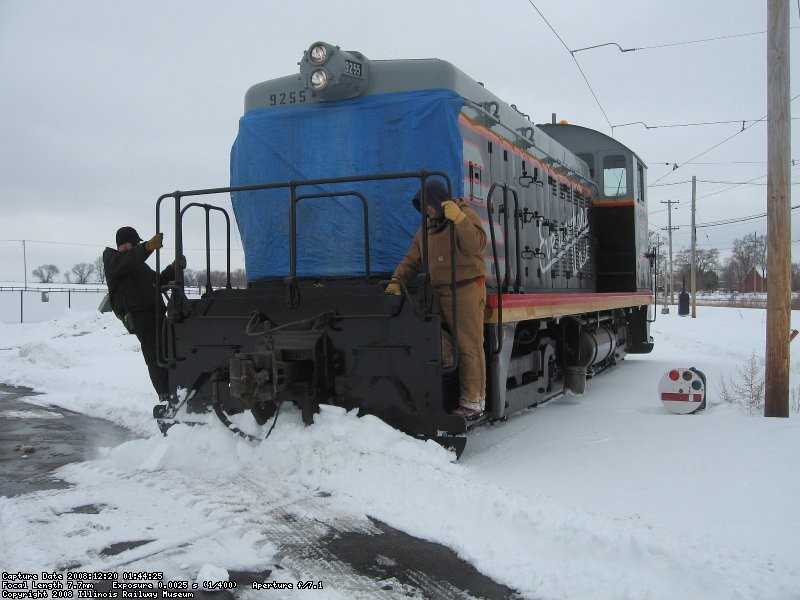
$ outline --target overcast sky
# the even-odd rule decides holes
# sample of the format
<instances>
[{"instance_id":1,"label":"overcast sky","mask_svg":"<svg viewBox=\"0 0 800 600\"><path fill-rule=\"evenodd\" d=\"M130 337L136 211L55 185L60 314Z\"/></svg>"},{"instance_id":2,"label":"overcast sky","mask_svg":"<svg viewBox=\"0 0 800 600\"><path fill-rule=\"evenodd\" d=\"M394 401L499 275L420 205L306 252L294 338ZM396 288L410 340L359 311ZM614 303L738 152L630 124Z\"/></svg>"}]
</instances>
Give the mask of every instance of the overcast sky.
<instances>
[{"instance_id":1,"label":"overcast sky","mask_svg":"<svg viewBox=\"0 0 800 600\"><path fill-rule=\"evenodd\" d=\"M155 231L155 199L168 191L227 186L229 153L236 134L246 89L257 82L296 72L303 50L318 39L361 52L371 59L436 58L446 59L537 122L549 122L552 115L612 134L637 152L649 166L651 229L666 226L665 200L681 201L673 215L675 250L689 246L691 175L698 177L698 224L766 212L766 123L752 123L766 116L766 21L766 1L691 0L598 2L593 0L402 1L204 1L0 0L0 281L23 282L23 239L29 282L34 267L51 262L65 272L78 262L94 262L120 225L133 225L145 239ZM766 234L766 218L737 225L698 229L698 244L726 252L735 238L754 232ZM602 111L568 51L608 42L640 50L622 53L612 45L574 54L602 107ZM735 123L698 126L646 128L641 125L617 126L637 121L653 126L730 121ZM800 226L793 231L794 262L800 260ZM799 25L800 3L790 2L791 27ZM200 252L188 251L190 267L202 268ZM731 136L730 140L686 165L689 160ZM792 74L799 69L792 43ZM187 240L187 248L200 248L200 241ZM533 5L543 14L560 38L548 27ZM791 172L800 182L800 163ZM676 45L711 38L725 39Z\"/></svg>"}]
</instances>

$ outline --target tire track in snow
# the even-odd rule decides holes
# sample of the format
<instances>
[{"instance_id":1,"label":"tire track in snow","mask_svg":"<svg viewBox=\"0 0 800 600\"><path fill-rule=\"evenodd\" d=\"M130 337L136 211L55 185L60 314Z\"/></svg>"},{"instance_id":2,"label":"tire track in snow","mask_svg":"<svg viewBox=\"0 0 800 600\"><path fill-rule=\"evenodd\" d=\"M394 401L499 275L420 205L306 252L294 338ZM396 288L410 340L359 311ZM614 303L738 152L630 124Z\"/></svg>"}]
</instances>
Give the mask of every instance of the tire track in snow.
<instances>
[{"instance_id":1,"label":"tire track in snow","mask_svg":"<svg viewBox=\"0 0 800 600\"><path fill-rule=\"evenodd\" d=\"M238 569L270 573L269 580L296 584L300 581L321 582L329 594L338 594L345 598L416 598L427 597L467 599L476 597L449 582L429 575L422 569L397 564L394 558L376 554L367 574L360 572L323 542L344 534L390 537L364 514L349 509L329 493L286 482L262 481L237 475L228 479L200 477L175 471L141 470L125 471L94 460L64 467L60 474L69 480L86 482L70 489L31 493L16 517L24 522L17 524L34 545L50 543L58 546L58 564L41 566L51 570L112 571L163 571L165 580L193 580L201 564L231 565L231 557L236 557ZM154 499L154 506L142 506L141 495L128 493L131 488L143 490ZM112 554L111 548L128 545L128 549ZM498 597L513 597L498 586ZM234 596L248 595L242 590L233 592Z\"/></svg>"}]
</instances>

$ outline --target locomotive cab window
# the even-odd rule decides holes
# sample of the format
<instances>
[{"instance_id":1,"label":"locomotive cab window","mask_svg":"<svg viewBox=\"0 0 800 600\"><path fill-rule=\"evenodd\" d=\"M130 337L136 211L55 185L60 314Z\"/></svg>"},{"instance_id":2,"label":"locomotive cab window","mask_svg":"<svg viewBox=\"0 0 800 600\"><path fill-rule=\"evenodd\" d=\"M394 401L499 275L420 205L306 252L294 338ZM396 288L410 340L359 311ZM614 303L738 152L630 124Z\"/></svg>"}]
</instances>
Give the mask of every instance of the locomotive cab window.
<instances>
[{"instance_id":1,"label":"locomotive cab window","mask_svg":"<svg viewBox=\"0 0 800 600\"><path fill-rule=\"evenodd\" d=\"M636 167L637 183L636 181L637 199L640 203L645 204L645 189L646 185L645 178L645 169L642 163L637 160L636 163Z\"/></svg>"},{"instance_id":2,"label":"locomotive cab window","mask_svg":"<svg viewBox=\"0 0 800 600\"><path fill-rule=\"evenodd\" d=\"M621 155L613 155L604 157L603 162L603 177L604 195L608 197L622 197L627 195L627 173L625 157Z\"/></svg>"},{"instance_id":3,"label":"locomotive cab window","mask_svg":"<svg viewBox=\"0 0 800 600\"><path fill-rule=\"evenodd\" d=\"M589 168L590 175L591 179L595 180L595 160L593 154L586 153L584 154L578 154L578 157L582 159L586 163Z\"/></svg>"}]
</instances>

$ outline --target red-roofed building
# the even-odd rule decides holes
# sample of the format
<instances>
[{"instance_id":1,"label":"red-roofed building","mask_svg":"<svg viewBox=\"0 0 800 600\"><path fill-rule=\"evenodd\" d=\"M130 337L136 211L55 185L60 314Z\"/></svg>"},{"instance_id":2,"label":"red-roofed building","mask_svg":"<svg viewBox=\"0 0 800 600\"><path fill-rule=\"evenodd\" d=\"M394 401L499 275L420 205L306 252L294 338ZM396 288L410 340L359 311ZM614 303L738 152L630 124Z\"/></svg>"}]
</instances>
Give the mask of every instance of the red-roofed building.
<instances>
[{"instance_id":1,"label":"red-roofed building","mask_svg":"<svg viewBox=\"0 0 800 600\"><path fill-rule=\"evenodd\" d=\"M766 278L761 276L753 266L748 272L743 281L741 282L739 291L743 292L758 293L766 293Z\"/></svg>"}]
</instances>

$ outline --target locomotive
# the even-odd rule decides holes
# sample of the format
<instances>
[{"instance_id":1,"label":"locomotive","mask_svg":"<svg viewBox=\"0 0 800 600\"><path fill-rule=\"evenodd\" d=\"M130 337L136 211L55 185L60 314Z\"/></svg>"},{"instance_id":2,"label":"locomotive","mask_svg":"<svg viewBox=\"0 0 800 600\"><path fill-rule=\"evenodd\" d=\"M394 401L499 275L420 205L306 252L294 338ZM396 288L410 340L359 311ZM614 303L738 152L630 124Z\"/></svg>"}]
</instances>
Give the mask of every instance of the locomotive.
<instances>
[{"instance_id":1,"label":"locomotive","mask_svg":"<svg viewBox=\"0 0 800 600\"><path fill-rule=\"evenodd\" d=\"M175 397L168 409L154 412L162 429L212 410L231 430L249 436L229 419L248 411L259 426L267 424L287 400L301 409L304 423L311 424L320 404L332 404L378 417L414 437L434 440L462 454L468 429L569 393L583 394L586 380L632 353L648 353L654 347L649 333L653 256L647 249L646 166L632 150L601 132L563 122L536 125L514 105L507 104L448 62L439 59L377 60L318 41L305 50L297 73L256 84L248 90L231 156L229 187L166 193L156 203L156 226L159 231L162 213L174 209L176 265L183 252L183 221L186 211L205 211L207 278L210 274L210 222L222 215L227 235L228 283L215 289L208 278L201 298L186 297L182 270L161 291L168 303L159 338L159 361L168 368ZM485 413L471 420L449 414L458 404L457 362L443 358L443 347L455 333L444 331L439 298L431 288L426 255L416 281L403 283L401 295L387 295L384 290L426 216L412 206L411 199L433 177L445 183L451 197L464 199L479 215L487 235L487 299L484 320L487 395ZM229 194L245 255L247 288L235 290L230 283L231 218L226 210L205 200Z\"/></svg>"}]
</instances>

